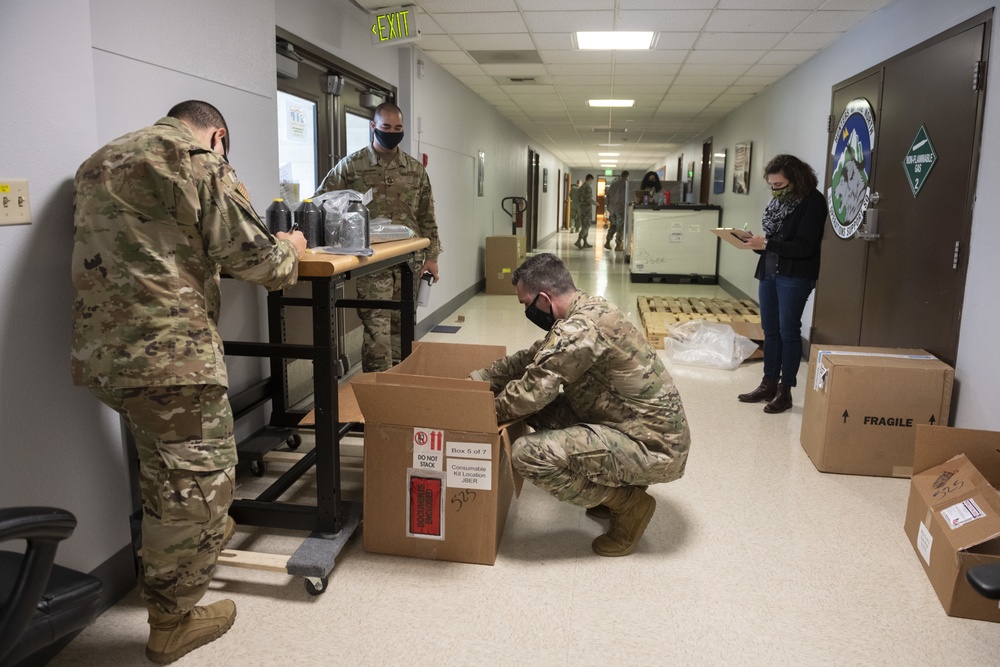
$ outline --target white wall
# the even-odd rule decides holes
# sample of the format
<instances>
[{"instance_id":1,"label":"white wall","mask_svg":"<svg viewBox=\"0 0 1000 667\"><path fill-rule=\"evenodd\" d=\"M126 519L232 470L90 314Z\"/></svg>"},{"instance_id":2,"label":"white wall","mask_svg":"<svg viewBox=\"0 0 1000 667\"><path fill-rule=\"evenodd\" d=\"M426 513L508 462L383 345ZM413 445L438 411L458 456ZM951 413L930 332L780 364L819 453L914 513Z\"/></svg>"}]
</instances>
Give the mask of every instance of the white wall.
<instances>
[{"instance_id":1,"label":"white wall","mask_svg":"<svg viewBox=\"0 0 1000 667\"><path fill-rule=\"evenodd\" d=\"M724 226L741 226L746 222L759 232L760 217L769 195L760 175L765 162L777 153L793 153L812 165L822 182L825 171L828 134L825 130L832 86L995 6L986 0L943 2L937 0L897 0L741 107L682 149L686 161L700 160L702 144L711 137L714 148L727 148L727 193L711 196L710 203L722 205ZM1000 273L993 254L1000 245L1000 229L995 216L1000 207L1000 190L994 186L1000 179L1000 100L997 95L1000 49L996 40L998 16L994 16L994 32L988 72L993 73L988 81L980 167L956 373L957 404L954 424L961 427L1000 430L1000 410L995 391L996 377L1000 376L1000 359L994 342L1000 325L995 289ZM756 282L752 278L757 256L722 244L720 275L747 294L756 295ZM739 195L731 193L733 146L742 141L753 141L750 195ZM806 333L812 318L812 299L803 318ZM664 157L667 165L676 164L676 153Z\"/></svg>"}]
</instances>

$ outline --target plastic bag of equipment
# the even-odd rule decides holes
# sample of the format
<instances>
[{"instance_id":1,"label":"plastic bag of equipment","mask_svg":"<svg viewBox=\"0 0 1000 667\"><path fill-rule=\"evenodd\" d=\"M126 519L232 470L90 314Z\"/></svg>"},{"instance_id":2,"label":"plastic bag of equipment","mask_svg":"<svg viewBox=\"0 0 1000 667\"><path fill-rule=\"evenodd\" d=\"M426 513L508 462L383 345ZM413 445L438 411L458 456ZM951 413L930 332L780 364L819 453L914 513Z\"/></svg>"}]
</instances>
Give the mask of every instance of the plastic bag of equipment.
<instances>
[{"instance_id":1,"label":"plastic bag of equipment","mask_svg":"<svg viewBox=\"0 0 1000 667\"><path fill-rule=\"evenodd\" d=\"M416 233L411 229L405 225L392 223L390 218L375 218L370 221L370 243L377 243L404 240L415 237Z\"/></svg>"},{"instance_id":2,"label":"plastic bag of equipment","mask_svg":"<svg viewBox=\"0 0 1000 667\"><path fill-rule=\"evenodd\" d=\"M735 333L730 325L700 320L693 320L672 328L669 336L663 340L667 359L683 364L731 370L736 368L757 349L757 344L745 337Z\"/></svg>"},{"instance_id":3,"label":"plastic bag of equipment","mask_svg":"<svg viewBox=\"0 0 1000 667\"><path fill-rule=\"evenodd\" d=\"M313 197L313 201L324 212L324 230L326 245L314 249L315 251L336 254L344 254L360 256L370 256L374 252L365 242L367 221L363 215L348 210L355 201L364 201L364 196L355 190L339 190L324 193Z\"/></svg>"}]
</instances>

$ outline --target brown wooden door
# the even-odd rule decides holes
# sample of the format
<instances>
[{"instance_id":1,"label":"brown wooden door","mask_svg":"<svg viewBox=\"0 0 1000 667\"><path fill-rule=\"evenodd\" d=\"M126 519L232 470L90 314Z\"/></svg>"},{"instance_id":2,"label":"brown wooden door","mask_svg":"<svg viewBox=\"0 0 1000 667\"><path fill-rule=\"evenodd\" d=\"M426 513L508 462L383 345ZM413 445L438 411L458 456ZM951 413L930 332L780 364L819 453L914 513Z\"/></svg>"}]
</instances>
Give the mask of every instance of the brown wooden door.
<instances>
[{"instance_id":1,"label":"brown wooden door","mask_svg":"<svg viewBox=\"0 0 1000 667\"><path fill-rule=\"evenodd\" d=\"M828 230L823 242L823 265L816 298L815 342L924 348L951 365L956 361L970 235L984 88L973 89L973 65L987 59L989 24L979 20L950 31L891 60L866 77L834 92L834 108L844 109L841 94L849 100L855 90L881 88L876 109L876 139L870 183L879 200L870 207L877 212L876 239L840 238ZM931 165L923 161L920 172L908 175L903 162L923 140L922 127L937 159ZM919 188L914 196L911 180L918 178ZM926 143L917 150L926 155Z\"/></svg>"}]
</instances>

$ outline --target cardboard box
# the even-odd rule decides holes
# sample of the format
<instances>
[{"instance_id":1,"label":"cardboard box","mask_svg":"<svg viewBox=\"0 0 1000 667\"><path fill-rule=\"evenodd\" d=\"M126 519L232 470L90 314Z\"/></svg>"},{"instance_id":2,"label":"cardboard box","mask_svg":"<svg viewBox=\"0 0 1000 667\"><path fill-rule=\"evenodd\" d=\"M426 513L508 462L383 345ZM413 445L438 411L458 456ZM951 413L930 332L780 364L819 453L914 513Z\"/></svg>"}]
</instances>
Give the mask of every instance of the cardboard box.
<instances>
[{"instance_id":1,"label":"cardboard box","mask_svg":"<svg viewBox=\"0 0 1000 667\"><path fill-rule=\"evenodd\" d=\"M388 372L359 375L351 382L365 421L363 530L365 550L372 552L469 563L494 564L512 496L520 493L521 481L510 464L510 444L523 434L523 424L498 425L490 384L467 379L471 371L484 368L507 353L503 346L418 343L409 357Z\"/></svg>"},{"instance_id":2,"label":"cardboard box","mask_svg":"<svg viewBox=\"0 0 1000 667\"><path fill-rule=\"evenodd\" d=\"M487 237L485 241L485 254L486 294L516 295L516 290L511 281L512 273L525 259L526 248L523 236L508 235Z\"/></svg>"},{"instance_id":3,"label":"cardboard box","mask_svg":"<svg viewBox=\"0 0 1000 667\"><path fill-rule=\"evenodd\" d=\"M914 467L904 529L946 613L951 616L1000 622L1000 608L997 601L982 597L967 583L966 570L979 565L1000 563L1000 500L995 487L1000 485L1000 433L920 425L916 427Z\"/></svg>"},{"instance_id":4,"label":"cardboard box","mask_svg":"<svg viewBox=\"0 0 1000 667\"><path fill-rule=\"evenodd\" d=\"M954 370L923 350L818 345L812 345L800 437L800 442L818 470L825 472L900 477L910 477L913 469L914 427L919 424L948 425Z\"/></svg>"},{"instance_id":5,"label":"cardboard box","mask_svg":"<svg viewBox=\"0 0 1000 667\"><path fill-rule=\"evenodd\" d=\"M733 328L736 333L745 337L756 343L758 347L745 361L760 359L764 358L763 349L764 332L759 322L731 321L726 323Z\"/></svg>"}]
</instances>

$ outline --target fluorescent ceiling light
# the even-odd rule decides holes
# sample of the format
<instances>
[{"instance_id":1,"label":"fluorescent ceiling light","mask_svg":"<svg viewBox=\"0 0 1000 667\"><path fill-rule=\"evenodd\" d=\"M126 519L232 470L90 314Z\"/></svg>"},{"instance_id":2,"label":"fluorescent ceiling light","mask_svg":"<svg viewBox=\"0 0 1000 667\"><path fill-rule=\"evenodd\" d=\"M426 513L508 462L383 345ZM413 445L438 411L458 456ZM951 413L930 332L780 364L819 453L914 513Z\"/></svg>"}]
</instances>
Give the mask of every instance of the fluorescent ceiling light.
<instances>
[{"instance_id":1,"label":"fluorescent ceiling light","mask_svg":"<svg viewBox=\"0 0 1000 667\"><path fill-rule=\"evenodd\" d=\"M592 99L587 101L590 107L632 107L634 104L634 100L616 99Z\"/></svg>"},{"instance_id":2,"label":"fluorescent ceiling light","mask_svg":"<svg viewBox=\"0 0 1000 667\"><path fill-rule=\"evenodd\" d=\"M600 157L616 157L620 156L620 153L614 152L599 152L598 155Z\"/></svg>"},{"instance_id":3,"label":"fluorescent ceiling light","mask_svg":"<svg viewBox=\"0 0 1000 667\"><path fill-rule=\"evenodd\" d=\"M654 32L620 31L602 31L598 32L576 32L577 49L598 50L649 50L652 46Z\"/></svg>"},{"instance_id":4,"label":"fluorescent ceiling light","mask_svg":"<svg viewBox=\"0 0 1000 667\"><path fill-rule=\"evenodd\" d=\"M607 147L620 147L624 144L618 143L599 143L598 146Z\"/></svg>"}]
</instances>

